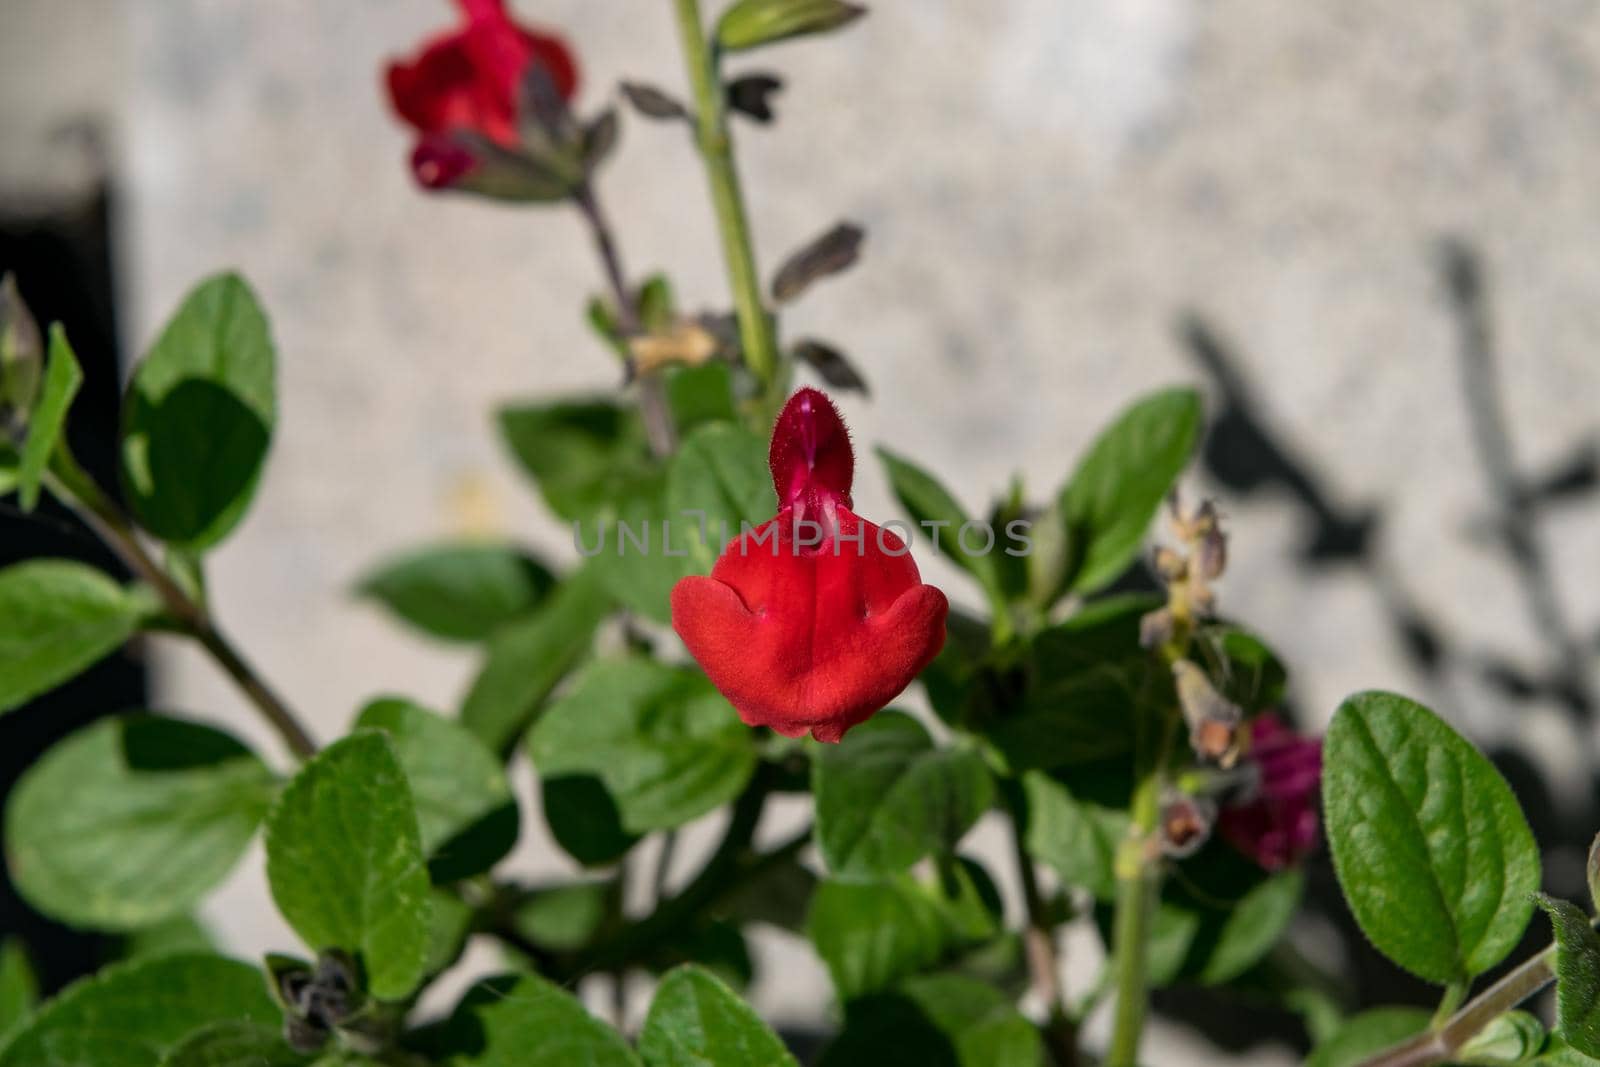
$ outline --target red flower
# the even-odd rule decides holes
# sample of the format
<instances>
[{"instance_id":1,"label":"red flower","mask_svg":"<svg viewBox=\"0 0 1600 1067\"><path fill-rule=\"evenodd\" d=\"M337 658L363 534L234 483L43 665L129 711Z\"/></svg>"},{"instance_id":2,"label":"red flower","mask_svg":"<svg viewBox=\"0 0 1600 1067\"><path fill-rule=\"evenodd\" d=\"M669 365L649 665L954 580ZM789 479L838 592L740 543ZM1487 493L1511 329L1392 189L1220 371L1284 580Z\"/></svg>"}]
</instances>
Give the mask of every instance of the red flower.
<instances>
[{"instance_id":1,"label":"red flower","mask_svg":"<svg viewBox=\"0 0 1600 1067\"><path fill-rule=\"evenodd\" d=\"M414 60L391 63L387 71L387 86L396 113L421 136L412 156L412 167L423 186L439 188L455 184L479 163L473 144L478 137L512 150L518 146L517 113L523 82L532 67L543 69L562 101L569 101L577 88L578 74L572 53L560 38L518 26L506 13L503 0L458 0L467 18L464 26L429 39Z\"/></svg>"},{"instance_id":2,"label":"red flower","mask_svg":"<svg viewBox=\"0 0 1600 1067\"><path fill-rule=\"evenodd\" d=\"M766 725L791 738L810 732L818 741L835 742L898 695L942 649L948 605L942 592L923 583L902 539L850 512L853 456L845 426L826 395L807 387L791 397L775 425L769 459L779 502L777 517L727 544L710 577L687 577L672 592L672 624L709 677L751 726Z\"/></svg>"},{"instance_id":3,"label":"red flower","mask_svg":"<svg viewBox=\"0 0 1600 1067\"><path fill-rule=\"evenodd\" d=\"M1298 736L1276 713L1266 712L1249 723L1250 737L1248 759L1255 772L1255 786L1240 803L1222 808L1217 829L1230 844L1271 872L1293 865L1314 847L1320 834L1317 807L1321 770L1321 740Z\"/></svg>"}]
</instances>

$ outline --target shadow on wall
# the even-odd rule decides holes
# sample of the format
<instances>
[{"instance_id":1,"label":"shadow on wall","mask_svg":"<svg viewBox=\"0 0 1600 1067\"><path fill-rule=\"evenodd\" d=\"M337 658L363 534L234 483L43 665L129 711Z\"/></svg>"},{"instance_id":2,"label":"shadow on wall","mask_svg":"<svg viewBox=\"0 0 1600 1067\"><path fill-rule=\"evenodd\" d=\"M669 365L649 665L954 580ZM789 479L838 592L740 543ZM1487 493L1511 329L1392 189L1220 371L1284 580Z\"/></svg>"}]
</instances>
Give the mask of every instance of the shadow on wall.
<instances>
[{"instance_id":1,"label":"shadow on wall","mask_svg":"<svg viewBox=\"0 0 1600 1067\"><path fill-rule=\"evenodd\" d=\"M1580 634L1563 612L1539 529L1553 508L1585 500L1600 490L1600 445L1593 439L1577 443L1554 469L1530 475L1519 469L1500 401L1492 314L1483 259L1468 243L1450 237L1437 249L1441 287L1455 324L1464 403L1488 502L1484 516L1465 534L1497 547L1544 642L1539 662L1520 662L1508 654L1464 650L1451 642L1446 628L1426 613L1379 551L1381 511L1337 500L1312 461L1272 431L1266 402L1241 371L1241 362L1220 331L1197 312L1181 315L1177 329L1186 348L1211 381L1220 403L1201 458L1207 473L1236 497L1275 493L1296 505L1311 532L1298 551L1304 571L1345 567L1371 586L1387 613L1391 634L1425 684L1433 687L1455 672L1490 690L1511 711L1536 701L1553 703L1580 724L1592 721L1598 705L1593 665L1600 653L1600 634ZM1329 980L1327 992L1353 1009L1399 1002L1432 1008L1437 990L1400 972L1372 950L1345 908L1326 852L1311 861L1305 913L1338 930L1349 957L1345 972ZM1538 766L1518 750L1507 748L1489 753L1522 801L1538 840L1571 842L1574 827L1600 830L1600 780L1578 809L1557 805ZM1159 1009L1204 1031L1218 1046L1237 1049L1270 1039L1294 1040L1300 1026L1286 1009L1279 1026L1246 1035L1229 1026L1227 1006L1202 989L1158 994ZM1581 899L1586 893L1581 857L1545 872L1548 890ZM1275 976L1293 972L1303 979L1305 962L1283 948L1263 966L1264 998ZM1544 931L1532 930L1512 960L1537 948Z\"/></svg>"}]
</instances>

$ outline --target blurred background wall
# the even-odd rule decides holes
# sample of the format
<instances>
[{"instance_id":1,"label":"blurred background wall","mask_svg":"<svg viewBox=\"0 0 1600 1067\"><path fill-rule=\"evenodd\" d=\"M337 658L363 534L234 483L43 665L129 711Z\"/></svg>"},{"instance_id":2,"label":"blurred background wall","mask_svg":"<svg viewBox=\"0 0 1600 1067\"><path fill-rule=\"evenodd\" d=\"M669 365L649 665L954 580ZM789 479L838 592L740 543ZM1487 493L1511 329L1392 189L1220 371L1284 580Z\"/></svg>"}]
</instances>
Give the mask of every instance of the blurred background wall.
<instances>
[{"instance_id":1,"label":"blurred background wall","mask_svg":"<svg viewBox=\"0 0 1600 1067\"><path fill-rule=\"evenodd\" d=\"M1218 423L1193 485L1218 496L1234 535L1224 608L1271 638L1290 665L1297 712L1318 727L1353 689L1394 687L1432 703L1500 757L1557 850L1546 884L1576 887L1596 815L1596 662L1600 633L1600 499L1594 492L1600 381L1600 15L1578 0L1286 3L1275 0L879 0L860 26L827 41L777 48L733 65L783 75L777 127L737 129L759 252L767 266L841 217L864 223L871 236L861 266L806 298L789 324L848 350L874 389L842 404L861 443L888 443L939 471L975 509L1019 471L1036 499L1052 493L1092 434L1139 391L1176 380L1201 385ZM473 668L468 657L415 641L348 595L353 579L385 552L460 532L506 534L558 559L573 557L569 534L543 514L494 440L490 408L511 396L613 387L618 368L585 327L580 308L600 278L580 222L567 210L511 210L419 193L403 163L409 146L379 92L381 65L454 17L443 0L5 0L0 19L0 204L8 213L109 189L118 339L130 357L199 276L229 265L248 275L269 307L280 352L281 427L253 512L212 564L215 601L236 638L327 737L381 690L452 708ZM680 128L626 116L622 149L601 180L630 271L668 270L689 307L727 305L703 176ZM583 107L612 102L619 77L683 88L675 28L664 0L515 0L519 14L567 34L584 63ZM270 750L272 743L209 665L178 645L152 650L156 704L225 721ZM240 952L288 943L260 908L264 890L253 859L208 918ZM758 986L758 1003L779 1017L807 1021L828 998L821 970L792 951ZM880 519L897 513L878 470L859 476L858 510ZM926 550L921 562L959 601L976 597ZM521 862L537 871L562 862L534 841Z\"/></svg>"}]
</instances>

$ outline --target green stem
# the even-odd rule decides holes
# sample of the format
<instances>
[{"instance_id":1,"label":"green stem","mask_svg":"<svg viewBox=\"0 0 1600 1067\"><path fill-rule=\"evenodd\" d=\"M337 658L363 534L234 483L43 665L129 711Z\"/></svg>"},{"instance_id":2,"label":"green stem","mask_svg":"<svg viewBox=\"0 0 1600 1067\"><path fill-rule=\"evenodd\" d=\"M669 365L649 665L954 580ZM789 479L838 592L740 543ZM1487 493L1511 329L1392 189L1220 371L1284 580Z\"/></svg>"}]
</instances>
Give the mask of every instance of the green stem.
<instances>
[{"instance_id":1,"label":"green stem","mask_svg":"<svg viewBox=\"0 0 1600 1067\"><path fill-rule=\"evenodd\" d=\"M1158 826L1161 765L1159 761L1144 772L1132 799L1130 832L1119 848L1116 860L1117 887L1113 925L1113 948L1112 971L1117 994L1114 1015L1113 1032L1105 1063L1107 1067L1135 1067L1148 1007L1147 970L1148 944L1156 881L1150 854L1150 844Z\"/></svg>"},{"instance_id":2,"label":"green stem","mask_svg":"<svg viewBox=\"0 0 1600 1067\"><path fill-rule=\"evenodd\" d=\"M1153 754L1148 735L1141 737L1138 779L1130 802L1130 827L1115 860L1117 887L1113 924L1112 970L1117 995L1111 1043L1104 1067L1135 1067L1148 1009L1147 945L1159 882L1157 839L1160 831L1161 793L1180 718L1177 709L1169 707L1158 724ZM1186 655L1192 635L1192 619L1185 604L1174 596L1169 603L1175 617L1172 636L1159 652L1160 661L1168 667Z\"/></svg>"},{"instance_id":3,"label":"green stem","mask_svg":"<svg viewBox=\"0 0 1600 1067\"><path fill-rule=\"evenodd\" d=\"M223 634L206 609L183 591L160 564L147 553L128 519L67 451L58 451L44 480L53 494L73 508L138 577L149 584L184 631L199 642L273 727L296 756L305 760L316 753L317 745L292 712Z\"/></svg>"},{"instance_id":4,"label":"green stem","mask_svg":"<svg viewBox=\"0 0 1600 1067\"><path fill-rule=\"evenodd\" d=\"M777 346L771 321L764 306L747 217L733 155L717 59L707 39L697 0L674 0L696 109L696 141L707 171L735 304L744 358L749 369L769 392L777 379Z\"/></svg>"}]
</instances>

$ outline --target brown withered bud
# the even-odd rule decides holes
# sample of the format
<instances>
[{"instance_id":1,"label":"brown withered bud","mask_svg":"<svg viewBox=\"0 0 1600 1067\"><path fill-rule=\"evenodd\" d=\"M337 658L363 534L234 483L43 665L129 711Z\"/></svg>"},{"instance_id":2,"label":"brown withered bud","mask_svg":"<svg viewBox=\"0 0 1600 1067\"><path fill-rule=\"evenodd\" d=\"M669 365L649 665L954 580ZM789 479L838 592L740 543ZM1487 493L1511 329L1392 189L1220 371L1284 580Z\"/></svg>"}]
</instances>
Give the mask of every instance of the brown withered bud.
<instances>
[{"instance_id":1,"label":"brown withered bud","mask_svg":"<svg viewBox=\"0 0 1600 1067\"><path fill-rule=\"evenodd\" d=\"M585 127L582 134L582 155L585 168L592 172L608 157L615 147L620 135L620 122L616 108L608 108Z\"/></svg>"},{"instance_id":2,"label":"brown withered bud","mask_svg":"<svg viewBox=\"0 0 1600 1067\"><path fill-rule=\"evenodd\" d=\"M838 389L859 391L866 395L870 393L866 382L847 356L832 346L820 341L808 338L797 342L790 351L791 358L809 365L816 370L827 384Z\"/></svg>"},{"instance_id":3,"label":"brown withered bud","mask_svg":"<svg viewBox=\"0 0 1600 1067\"><path fill-rule=\"evenodd\" d=\"M792 301L817 280L846 270L858 260L866 231L859 226L846 222L838 224L791 255L778 271L772 283L772 297L779 302Z\"/></svg>"},{"instance_id":4,"label":"brown withered bud","mask_svg":"<svg viewBox=\"0 0 1600 1067\"><path fill-rule=\"evenodd\" d=\"M771 103L772 97L783 88L783 82L778 77L763 72L740 77L728 83L725 90L728 107L734 112L743 114L763 124L771 123L775 117Z\"/></svg>"},{"instance_id":5,"label":"brown withered bud","mask_svg":"<svg viewBox=\"0 0 1600 1067\"><path fill-rule=\"evenodd\" d=\"M18 428L25 421L37 397L41 378L44 353L43 338L36 321L22 298L14 275L7 273L0 281L0 428Z\"/></svg>"},{"instance_id":6,"label":"brown withered bud","mask_svg":"<svg viewBox=\"0 0 1600 1067\"><path fill-rule=\"evenodd\" d=\"M1161 546L1156 549L1151 562L1155 572L1162 581L1169 584L1183 579L1187 571L1187 562L1183 556L1169 547Z\"/></svg>"},{"instance_id":7,"label":"brown withered bud","mask_svg":"<svg viewBox=\"0 0 1600 1067\"><path fill-rule=\"evenodd\" d=\"M1139 638L1141 647L1148 650L1160 647L1172 639L1174 628L1174 621L1171 609L1166 606L1147 613L1140 619L1140 634Z\"/></svg>"},{"instance_id":8,"label":"brown withered bud","mask_svg":"<svg viewBox=\"0 0 1600 1067\"><path fill-rule=\"evenodd\" d=\"M644 83L624 82L620 85L622 93L632 107L645 117L658 120L690 119L689 111L674 97L662 90Z\"/></svg>"},{"instance_id":9,"label":"brown withered bud","mask_svg":"<svg viewBox=\"0 0 1600 1067\"><path fill-rule=\"evenodd\" d=\"M1195 854L1209 838L1216 819L1217 811L1215 803L1207 798L1190 796L1173 790L1163 798L1160 820L1162 854L1179 860Z\"/></svg>"},{"instance_id":10,"label":"brown withered bud","mask_svg":"<svg viewBox=\"0 0 1600 1067\"><path fill-rule=\"evenodd\" d=\"M715 335L698 322L687 318L673 323L665 330L629 338L628 345L631 357L630 370L632 375L649 374L669 365L695 366L705 363L717 353L719 344Z\"/></svg>"},{"instance_id":11,"label":"brown withered bud","mask_svg":"<svg viewBox=\"0 0 1600 1067\"><path fill-rule=\"evenodd\" d=\"M1207 581L1213 581L1221 577L1226 567L1227 557L1227 541L1226 536L1219 527L1214 527L1200 537L1195 546L1192 558L1194 568L1200 577Z\"/></svg>"},{"instance_id":12,"label":"brown withered bud","mask_svg":"<svg viewBox=\"0 0 1600 1067\"><path fill-rule=\"evenodd\" d=\"M1177 660L1172 667L1179 702L1189 729L1190 743L1199 759L1228 768L1238 759L1241 743L1242 709L1219 694L1204 671L1190 660Z\"/></svg>"}]
</instances>

